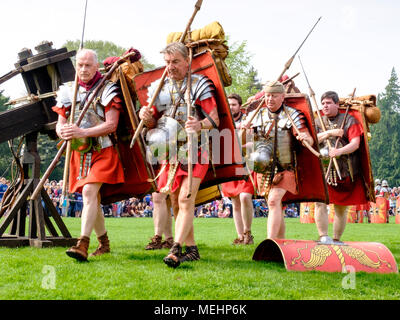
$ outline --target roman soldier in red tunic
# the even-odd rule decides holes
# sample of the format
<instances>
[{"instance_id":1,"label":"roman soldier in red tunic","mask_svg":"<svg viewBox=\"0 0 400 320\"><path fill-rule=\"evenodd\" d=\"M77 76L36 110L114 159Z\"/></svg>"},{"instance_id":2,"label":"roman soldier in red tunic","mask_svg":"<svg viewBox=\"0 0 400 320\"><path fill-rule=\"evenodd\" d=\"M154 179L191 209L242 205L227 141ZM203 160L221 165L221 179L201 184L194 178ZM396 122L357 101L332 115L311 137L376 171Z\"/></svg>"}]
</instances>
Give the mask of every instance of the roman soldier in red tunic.
<instances>
[{"instance_id":1,"label":"roman soldier in red tunic","mask_svg":"<svg viewBox=\"0 0 400 320\"><path fill-rule=\"evenodd\" d=\"M250 112L244 127L253 129L254 135L254 150L249 157L250 168L257 172L257 180L258 194L266 197L269 209L267 232L267 238L285 238L285 224L282 210L284 201L291 202L289 198L304 201L309 197L313 199L321 199L321 192L324 196L323 184L321 189L321 177L315 174L313 184L313 191L307 188L307 180L310 185L310 179L304 179L306 172L313 168L318 169L313 161L316 160L319 166L319 159L309 154L301 154L304 148L295 143L296 140L313 148L315 138L313 129L309 122L307 114L291 106L290 97L285 95L284 85L277 81L271 81L266 84L264 91L265 108L261 108L259 112L255 111ZM299 98L304 111L308 111L309 105L304 96L295 94L295 98Z\"/></svg>"},{"instance_id":2,"label":"roman soldier in red tunic","mask_svg":"<svg viewBox=\"0 0 400 320\"><path fill-rule=\"evenodd\" d=\"M76 246L71 247L67 252L69 256L81 261L87 260L89 243L91 233L94 228L99 241L99 246L92 255L99 255L110 252L109 241L105 227L104 217L100 205L100 189L104 184L114 185L124 183L124 171L117 151L110 135L116 131L123 102L119 96L119 88L113 83L109 82L98 92L98 96L93 100L93 104L85 115L79 127L75 124L68 124L74 93L74 88L72 82L60 86L57 95L57 105L52 108L58 115L58 121L56 127L56 131L59 137L65 140L71 140L72 153L71 157L69 179L69 193L78 192L82 193L84 206L82 212L81 235ZM81 109L99 83L102 77L98 70L97 54L92 50L82 49L77 54L76 72L78 73L79 86L76 101L76 109L74 123L79 116Z\"/></svg>"},{"instance_id":3,"label":"roman soldier in red tunic","mask_svg":"<svg viewBox=\"0 0 400 320\"><path fill-rule=\"evenodd\" d=\"M321 155L323 156L325 168L330 170L327 173L327 180L330 203L334 203L335 216L333 230L333 241L328 235L328 217L326 204L320 203L316 203L316 223L321 242L326 243L338 242L344 231L347 219L347 206L352 205L361 205L367 203L367 199L361 167L361 159L359 151L364 133L362 125L352 116L348 114L345 119L345 114L339 112L339 98L336 92L328 91L321 96L323 115L322 119L327 130L323 132L320 121L316 121L318 133L318 140L321 144L327 139L332 139L332 145L335 146L337 137L340 143L335 147L330 148L321 146ZM333 166L329 167L330 158L335 158L339 167Z\"/></svg>"},{"instance_id":4,"label":"roman soldier in red tunic","mask_svg":"<svg viewBox=\"0 0 400 320\"><path fill-rule=\"evenodd\" d=\"M201 259L194 238L193 224L195 200L201 182L207 174L209 163L207 149L200 145L197 149L197 156L194 162L192 180L189 182L188 175L186 133L199 133L204 129L217 128L219 123L218 111L215 96L215 87L212 81L204 75L192 74L189 82L188 75L190 58L186 46L181 43L175 42L169 44L163 51L168 77L165 78L162 88L153 105L143 106L138 114L148 129L146 138L150 152L150 162L153 158L162 165L157 183L159 192L169 194L174 214L176 218L174 243L168 255L164 258L164 262L171 267L178 267L180 263L189 260L191 261ZM159 85L160 79L150 85L148 97L150 101ZM190 115L185 97L188 87L190 81L190 98L192 102ZM186 252L182 253L182 245L186 243Z\"/></svg>"}]
</instances>

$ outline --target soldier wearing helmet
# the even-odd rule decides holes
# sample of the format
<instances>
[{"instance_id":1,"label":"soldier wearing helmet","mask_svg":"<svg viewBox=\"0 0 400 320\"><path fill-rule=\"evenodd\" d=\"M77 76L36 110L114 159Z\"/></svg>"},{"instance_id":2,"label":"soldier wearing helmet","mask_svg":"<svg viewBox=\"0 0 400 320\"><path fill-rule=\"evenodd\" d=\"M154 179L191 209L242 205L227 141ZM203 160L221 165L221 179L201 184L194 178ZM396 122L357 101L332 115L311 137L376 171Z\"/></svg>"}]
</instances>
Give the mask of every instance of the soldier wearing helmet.
<instances>
[{"instance_id":1,"label":"soldier wearing helmet","mask_svg":"<svg viewBox=\"0 0 400 320\"><path fill-rule=\"evenodd\" d=\"M381 182L381 180L380 179L376 179L375 182L375 195L378 196L382 187Z\"/></svg>"}]
</instances>

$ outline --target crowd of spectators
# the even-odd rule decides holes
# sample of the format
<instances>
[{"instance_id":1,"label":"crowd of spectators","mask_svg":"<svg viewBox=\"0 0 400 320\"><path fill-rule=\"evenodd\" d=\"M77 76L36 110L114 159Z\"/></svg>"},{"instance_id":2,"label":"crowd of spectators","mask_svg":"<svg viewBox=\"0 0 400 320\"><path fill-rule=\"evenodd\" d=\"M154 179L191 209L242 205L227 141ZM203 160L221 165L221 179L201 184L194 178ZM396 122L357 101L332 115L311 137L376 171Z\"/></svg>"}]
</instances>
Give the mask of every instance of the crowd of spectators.
<instances>
[{"instance_id":1,"label":"crowd of spectators","mask_svg":"<svg viewBox=\"0 0 400 320\"><path fill-rule=\"evenodd\" d=\"M153 217L153 203L150 193L142 199L132 198L106 205L102 205L102 209L105 217ZM63 181L52 180L45 183L44 187L58 213L62 216L69 217L80 217L82 212L83 205L82 200L82 195L79 193L68 194L67 200L62 198ZM212 201L208 203L200 205L195 208L195 217L202 218L233 218L231 199L224 197L220 199ZM253 199L254 218L263 217L268 217L268 208L265 199ZM291 204L285 208L285 217L298 217L300 212L297 204ZM0 201L9 184L11 183L1 176L0 181ZM43 200L42 199L43 206L46 213L50 215Z\"/></svg>"},{"instance_id":2,"label":"crowd of spectators","mask_svg":"<svg viewBox=\"0 0 400 320\"><path fill-rule=\"evenodd\" d=\"M54 180L52 181L46 182L44 187L53 203L54 206L61 216L72 217L80 217L82 212L83 205L82 200L82 194L77 192L73 193L69 193L67 199L62 199L62 191L63 181L61 180L58 182ZM105 217L152 217L153 206L151 200L151 195L148 195L142 199L131 198L126 200L117 202L107 205L102 205L102 209ZM46 212L47 211L44 202L43 204Z\"/></svg>"},{"instance_id":3,"label":"crowd of spectators","mask_svg":"<svg viewBox=\"0 0 400 320\"><path fill-rule=\"evenodd\" d=\"M151 195L146 195L143 199L133 198L135 197L123 201L117 202L107 205L102 206L104 215L107 217L153 217L153 203L151 199Z\"/></svg>"},{"instance_id":4,"label":"crowd of spectators","mask_svg":"<svg viewBox=\"0 0 400 320\"><path fill-rule=\"evenodd\" d=\"M195 207L195 216L199 218L233 218L231 199L224 197L221 199L217 200ZM254 214L254 218L263 217L268 217L268 207L265 199L253 199ZM291 204L283 208L285 212L285 217L292 218L299 217L299 204Z\"/></svg>"},{"instance_id":5,"label":"crowd of spectators","mask_svg":"<svg viewBox=\"0 0 400 320\"><path fill-rule=\"evenodd\" d=\"M1 201L5 192L10 185L10 181L3 177L0 177L0 201Z\"/></svg>"}]
</instances>

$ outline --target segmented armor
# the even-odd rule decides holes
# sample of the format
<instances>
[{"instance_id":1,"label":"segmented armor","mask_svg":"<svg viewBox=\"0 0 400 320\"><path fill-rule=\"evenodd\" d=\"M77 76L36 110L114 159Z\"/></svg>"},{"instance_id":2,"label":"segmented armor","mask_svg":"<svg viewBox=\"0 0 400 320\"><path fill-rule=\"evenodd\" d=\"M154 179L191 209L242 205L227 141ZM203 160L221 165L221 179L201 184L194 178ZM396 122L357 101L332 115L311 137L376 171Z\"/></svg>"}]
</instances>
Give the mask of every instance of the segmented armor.
<instances>
[{"instance_id":1,"label":"segmented armor","mask_svg":"<svg viewBox=\"0 0 400 320\"><path fill-rule=\"evenodd\" d=\"M254 171L260 173L265 173L271 168L273 161L273 154L275 135L275 128L274 113L270 112L267 108L263 108L256 117L252 125L254 131L255 145L255 151L250 156L250 160L254 165ZM277 148L276 152L278 168L285 169L293 168L294 162L294 158L293 154L294 150L292 128L292 123L288 117L288 113L299 130L306 128L306 120L304 114L296 109L285 105L284 105L275 113L278 131L276 135L277 137ZM248 116L251 117L251 112Z\"/></svg>"},{"instance_id":2,"label":"segmented armor","mask_svg":"<svg viewBox=\"0 0 400 320\"><path fill-rule=\"evenodd\" d=\"M90 106L81 122L80 127L83 128L90 128L105 122L105 111L104 107L108 105L115 96L119 94L119 87L114 83L107 81L103 88L98 92L97 96L93 101L91 106ZM67 82L59 87L57 94L57 102L56 107L61 108L66 107L70 107L72 104L74 92L74 87L73 89L74 82ZM96 84L91 90L87 91L81 86L79 86L74 117L74 124L78 119L81 111L96 87ZM94 144L101 149L114 145L108 135L91 139L97 140ZM69 116L70 112L67 112L66 116Z\"/></svg>"},{"instance_id":3,"label":"segmented armor","mask_svg":"<svg viewBox=\"0 0 400 320\"><path fill-rule=\"evenodd\" d=\"M164 84L160 93L156 99L154 104L159 112L166 116L172 117L177 120L180 124L184 124L187 120L187 108L185 98L187 83L187 77L182 81L180 82L172 80L168 78L164 80ZM205 76L196 74L193 74L191 78L191 101L193 101L191 115L198 119L203 119L206 115L201 112L200 108L196 108L195 103L196 99L201 101L216 95L215 94L215 87L212 81ZM152 83L148 91L148 101L149 103L155 91L159 84L159 80ZM174 106L176 103L176 111L174 112Z\"/></svg>"}]
</instances>

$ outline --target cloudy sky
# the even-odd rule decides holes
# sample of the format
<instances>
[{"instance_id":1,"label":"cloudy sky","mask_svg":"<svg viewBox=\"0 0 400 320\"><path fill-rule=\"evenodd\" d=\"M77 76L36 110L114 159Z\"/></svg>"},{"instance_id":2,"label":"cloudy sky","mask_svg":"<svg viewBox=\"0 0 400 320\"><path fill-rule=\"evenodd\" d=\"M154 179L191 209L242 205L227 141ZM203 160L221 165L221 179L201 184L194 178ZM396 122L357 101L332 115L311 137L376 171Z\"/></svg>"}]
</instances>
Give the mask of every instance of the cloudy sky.
<instances>
[{"instance_id":1,"label":"cloudy sky","mask_svg":"<svg viewBox=\"0 0 400 320\"><path fill-rule=\"evenodd\" d=\"M203 0L203 4L192 25L192 29L200 28L214 21L219 21L232 42L247 41L247 49L252 55L252 62L263 82L276 78L319 17L323 17L299 53L311 84L318 98L326 90L335 90L343 97L351 93L355 87L357 95L376 94L385 90L392 67L400 71L400 46L399 42L400 22L400 0L338 0L334 1L320 0L289 0L283 1L261 0ZM195 0L112 0L88 0L88 8L85 39L111 41L122 47L134 47L140 50L152 64L161 66L163 62L159 53L165 44L168 33L174 31L183 31L194 8ZM1 2L0 24L2 47L0 54L0 76L12 70L17 59L17 53L24 47L32 49L43 40L52 41L57 49L68 40L80 39L85 0L60 1L56 0L6 0ZM24 95L25 88L19 75L0 86L5 95L15 98ZM288 72L289 76L302 71L297 56ZM295 81L302 92L309 92L302 73Z\"/></svg>"}]
</instances>

